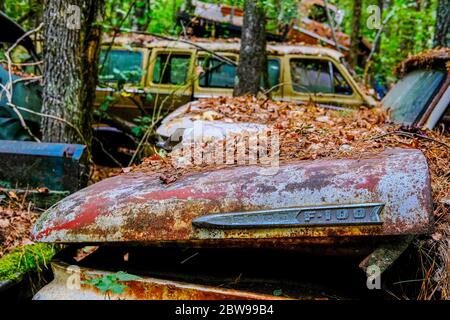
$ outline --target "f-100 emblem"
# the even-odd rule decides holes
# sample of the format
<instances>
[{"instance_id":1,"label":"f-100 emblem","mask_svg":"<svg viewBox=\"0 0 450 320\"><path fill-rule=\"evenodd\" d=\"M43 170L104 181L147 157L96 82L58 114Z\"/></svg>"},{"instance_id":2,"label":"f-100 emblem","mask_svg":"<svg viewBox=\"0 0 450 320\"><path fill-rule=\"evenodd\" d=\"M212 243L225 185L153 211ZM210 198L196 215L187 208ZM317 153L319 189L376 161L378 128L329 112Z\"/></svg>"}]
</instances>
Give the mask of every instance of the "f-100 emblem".
<instances>
[{"instance_id":1,"label":"f-100 emblem","mask_svg":"<svg viewBox=\"0 0 450 320\"><path fill-rule=\"evenodd\" d=\"M373 222L381 222L380 216L381 206L368 206L364 207L359 207L351 208L353 207L341 208L337 209L333 208L318 210L300 210L300 211L297 217L300 223L307 224L326 224L329 222L336 222L337 224L341 224L346 222L350 222L352 224L356 224L360 222L370 223Z\"/></svg>"},{"instance_id":2,"label":"f-100 emblem","mask_svg":"<svg viewBox=\"0 0 450 320\"><path fill-rule=\"evenodd\" d=\"M382 203L367 203L363 204L336 205L326 206L285 208L244 212L234 212L209 215L197 218L193 220L193 225L198 227L215 228L256 228L279 227L312 226L354 225L375 225L382 224L381 214L384 204Z\"/></svg>"}]
</instances>

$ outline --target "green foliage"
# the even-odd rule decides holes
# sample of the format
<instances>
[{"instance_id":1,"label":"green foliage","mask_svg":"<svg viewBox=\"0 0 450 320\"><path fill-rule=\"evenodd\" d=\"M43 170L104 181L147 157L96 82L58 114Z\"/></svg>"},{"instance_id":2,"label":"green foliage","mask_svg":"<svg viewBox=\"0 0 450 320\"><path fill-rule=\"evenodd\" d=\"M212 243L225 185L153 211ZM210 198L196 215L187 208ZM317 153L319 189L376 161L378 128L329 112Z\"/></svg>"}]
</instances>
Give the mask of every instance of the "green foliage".
<instances>
[{"instance_id":1,"label":"green foliage","mask_svg":"<svg viewBox=\"0 0 450 320\"><path fill-rule=\"evenodd\" d=\"M25 14L37 6L37 1L33 0L5 0L5 12L8 16L17 21L17 20L21 21L21 25L26 28L30 28L33 25L31 19L26 19L22 21Z\"/></svg>"},{"instance_id":2,"label":"green foliage","mask_svg":"<svg viewBox=\"0 0 450 320\"><path fill-rule=\"evenodd\" d=\"M112 26L120 26L123 28L132 28L133 24L133 18L137 9L142 9L144 6L144 15L137 18L137 23L144 26L147 25L147 31L156 33L167 34L178 34L179 30L175 25L175 13L184 1L180 0L138 1L129 0L119 1L107 0L105 16L105 25ZM130 9L131 8L130 14L126 17Z\"/></svg>"},{"instance_id":3,"label":"green foliage","mask_svg":"<svg viewBox=\"0 0 450 320\"><path fill-rule=\"evenodd\" d=\"M382 20L393 10L396 12L384 29L381 39L380 50L374 56L371 72L393 80L391 73L395 65L410 54L415 54L431 47L434 31L437 4L437 0L384 0L384 6ZM122 1L106 0L106 4L103 25L113 27L132 28L137 19L138 24L146 26L149 32L173 35L179 35L181 30L175 26L176 14L180 7L187 4L185 0L126 0ZM297 6L298 0L262 0L258 2L265 8L268 19L267 28L271 30L289 24L293 18L298 17ZM6 14L18 21L27 29L35 27L39 22L39 15L26 15L31 11L41 12L40 1L32 0L5 0ZM369 28L366 24L371 13L367 10L369 6L380 4L380 0L363 0L363 6L361 24L361 33L372 44L378 30ZM352 29L351 21L354 0L329 0L329 3L337 6L345 12L342 28L345 33L350 34ZM225 4L243 8L244 0L203 0L207 2ZM137 15L137 11L143 9L144 14ZM126 78L131 75L119 75ZM357 72L361 74L362 70L358 69Z\"/></svg>"},{"instance_id":4,"label":"green foliage","mask_svg":"<svg viewBox=\"0 0 450 320\"><path fill-rule=\"evenodd\" d=\"M0 281L5 280L14 280L19 279L20 276L30 271L41 271L45 268L49 268L49 263L51 259L57 251L55 245L52 245L40 243L41 244L25 245L27 246L18 247L10 253L3 256L0 260Z\"/></svg>"},{"instance_id":5,"label":"green foliage","mask_svg":"<svg viewBox=\"0 0 450 320\"><path fill-rule=\"evenodd\" d=\"M99 109L104 112L106 112L109 108L115 101L114 97L110 95L108 95L108 97L107 95L101 104L100 103Z\"/></svg>"},{"instance_id":6,"label":"green foliage","mask_svg":"<svg viewBox=\"0 0 450 320\"><path fill-rule=\"evenodd\" d=\"M175 14L177 10L181 5L185 1L181 0L163 0L161 1L152 1L152 7L151 5L152 15L152 19L149 26L149 31L151 32L164 34L177 35L182 31L177 27L175 27Z\"/></svg>"},{"instance_id":7,"label":"green foliage","mask_svg":"<svg viewBox=\"0 0 450 320\"><path fill-rule=\"evenodd\" d=\"M426 0L422 1L408 0L384 0L385 6L383 9L381 23L389 13L394 10L394 14L385 27L381 37L381 44L379 52L374 55L374 62L371 71L376 74L379 74L392 81L395 80L391 72L395 66L410 54L415 54L432 47L432 41L434 32L437 0ZM370 29L367 24L369 16L368 7L372 5L378 5L379 0L364 0L361 23L361 33L370 43L374 42L378 29ZM329 2L344 10L345 14L343 24L343 31L350 35L352 28L351 24L353 0L335 0ZM362 74L362 69L357 71Z\"/></svg>"},{"instance_id":8,"label":"green foliage","mask_svg":"<svg viewBox=\"0 0 450 320\"><path fill-rule=\"evenodd\" d=\"M132 130L133 134L137 137L142 137L143 135L148 129L152 123L152 118L148 116L142 116L144 117L139 117L134 119L134 121L136 125Z\"/></svg>"},{"instance_id":9,"label":"green foliage","mask_svg":"<svg viewBox=\"0 0 450 320\"><path fill-rule=\"evenodd\" d=\"M273 291L273 295L276 296L282 296L283 294L283 293L282 289L277 289Z\"/></svg>"},{"instance_id":10,"label":"green foliage","mask_svg":"<svg viewBox=\"0 0 450 320\"><path fill-rule=\"evenodd\" d=\"M109 294L110 293L115 294L119 294L123 293L128 286L121 283L122 282L131 281L140 279L140 277L133 275L127 273L122 271L112 274L106 274L100 277L95 278L83 281L82 283L91 285L95 287L105 294Z\"/></svg>"}]
</instances>

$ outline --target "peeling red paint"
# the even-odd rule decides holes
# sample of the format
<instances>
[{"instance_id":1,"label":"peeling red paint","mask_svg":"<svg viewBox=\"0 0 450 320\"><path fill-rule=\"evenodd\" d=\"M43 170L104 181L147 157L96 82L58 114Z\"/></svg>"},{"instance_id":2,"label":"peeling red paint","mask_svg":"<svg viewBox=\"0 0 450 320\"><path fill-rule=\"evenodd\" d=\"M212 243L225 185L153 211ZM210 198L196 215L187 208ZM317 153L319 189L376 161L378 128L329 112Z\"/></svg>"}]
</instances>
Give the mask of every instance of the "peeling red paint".
<instances>
[{"instance_id":1,"label":"peeling red paint","mask_svg":"<svg viewBox=\"0 0 450 320\"><path fill-rule=\"evenodd\" d=\"M380 180L380 176L371 176L363 178L366 180L364 182L356 184L355 187L359 189L364 189L374 192Z\"/></svg>"},{"instance_id":2,"label":"peeling red paint","mask_svg":"<svg viewBox=\"0 0 450 320\"><path fill-rule=\"evenodd\" d=\"M149 200L157 200L178 199L186 200L191 199L201 199L214 200L226 195L226 191L200 192L196 190L191 189L190 187L186 187L186 188L167 190L156 191L145 194L142 197L146 199L133 199L132 202L137 202Z\"/></svg>"},{"instance_id":3,"label":"peeling red paint","mask_svg":"<svg viewBox=\"0 0 450 320\"><path fill-rule=\"evenodd\" d=\"M72 220L70 220L61 224L58 224L53 227L44 230L34 237L38 240L49 235L52 231L60 230L77 229L90 224L94 223L96 218L102 214L107 213L108 205L108 199L96 199L96 202L92 203L91 202L87 202L81 206L81 213Z\"/></svg>"}]
</instances>

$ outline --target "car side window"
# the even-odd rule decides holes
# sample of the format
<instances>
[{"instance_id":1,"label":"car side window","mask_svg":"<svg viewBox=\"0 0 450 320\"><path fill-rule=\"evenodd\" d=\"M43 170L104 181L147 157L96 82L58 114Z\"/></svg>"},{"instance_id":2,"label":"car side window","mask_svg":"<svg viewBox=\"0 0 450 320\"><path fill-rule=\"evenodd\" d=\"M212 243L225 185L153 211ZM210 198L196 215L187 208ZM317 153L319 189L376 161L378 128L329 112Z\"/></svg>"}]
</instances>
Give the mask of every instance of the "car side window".
<instances>
[{"instance_id":1,"label":"car side window","mask_svg":"<svg viewBox=\"0 0 450 320\"><path fill-rule=\"evenodd\" d=\"M100 69L99 80L107 82L120 81L127 83L139 83L143 74L142 67L142 54L140 51L118 50L110 50L107 54L107 50L102 50L100 53Z\"/></svg>"},{"instance_id":2,"label":"car side window","mask_svg":"<svg viewBox=\"0 0 450 320\"><path fill-rule=\"evenodd\" d=\"M158 54L155 61L153 72L152 82L154 83L163 84L182 85L186 83L188 78L188 74L190 61L190 55L186 54L165 54Z\"/></svg>"},{"instance_id":3,"label":"car side window","mask_svg":"<svg viewBox=\"0 0 450 320\"><path fill-rule=\"evenodd\" d=\"M220 88L225 88L230 89L234 88L235 80L237 69L234 65L227 63L215 58L206 57L198 58L198 64L201 68L201 73L199 77L199 86L203 87ZM280 64L279 59L273 58L268 58L268 79L270 88L278 84L280 75ZM261 81L261 85L263 85L262 80Z\"/></svg>"},{"instance_id":4,"label":"car side window","mask_svg":"<svg viewBox=\"0 0 450 320\"><path fill-rule=\"evenodd\" d=\"M351 87L336 67L330 61L309 59L291 59L290 63L291 73L291 80L294 91L313 94L317 93L334 94L351 95L353 92Z\"/></svg>"},{"instance_id":5,"label":"car side window","mask_svg":"<svg viewBox=\"0 0 450 320\"><path fill-rule=\"evenodd\" d=\"M333 81L330 72L328 61L323 60L303 59L292 59L290 63L292 82L294 90L298 92L307 93L333 93Z\"/></svg>"},{"instance_id":6,"label":"car side window","mask_svg":"<svg viewBox=\"0 0 450 320\"><path fill-rule=\"evenodd\" d=\"M334 85L334 93L337 94L348 95L352 95L353 91L351 87L340 72L339 71L334 64L330 63L332 64L333 79Z\"/></svg>"},{"instance_id":7,"label":"car side window","mask_svg":"<svg viewBox=\"0 0 450 320\"><path fill-rule=\"evenodd\" d=\"M279 84L280 72L280 63L279 59L273 58L269 58L268 61L268 75L269 89Z\"/></svg>"},{"instance_id":8,"label":"car side window","mask_svg":"<svg viewBox=\"0 0 450 320\"><path fill-rule=\"evenodd\" d=\"M199 84L201 87L224 88L233 88L236 74L236 66L225 62L215 58L202 57L198 59L198 65L202 68L202 72L199 77Z\"/></svg>"}]
</instances>

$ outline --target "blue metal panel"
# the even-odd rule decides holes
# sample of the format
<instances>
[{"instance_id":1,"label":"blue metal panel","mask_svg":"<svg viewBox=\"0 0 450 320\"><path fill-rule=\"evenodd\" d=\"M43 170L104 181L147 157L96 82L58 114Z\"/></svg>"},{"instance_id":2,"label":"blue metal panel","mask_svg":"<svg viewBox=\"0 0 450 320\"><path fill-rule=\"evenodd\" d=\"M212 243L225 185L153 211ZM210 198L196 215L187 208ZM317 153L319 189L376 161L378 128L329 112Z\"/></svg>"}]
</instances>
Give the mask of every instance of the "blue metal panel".
<instances>
[{"instance_id":1,"label":"blue metal panel","mask_svg":"<svg viewBox=\"0 0 450 320\"><path fill-rule=\"evenodd\" d=\"M71 158L74 160L80 160L81 157L86 147L82 145L78 144L52 143L40 143L28 141L20 141L2 140L0 143L0 153L7 154L18 154L34 156L51 157L60 157Z\"/></svg>"},{"instance_id":2,"label":"blue metal panel","mask_svg":"<svg viewBox=\"0 0 450 320\"><path fill-rule=\"evenodd\" d=\"M78 144L50 143L43 143L24 141L18 141L4 140L0 142L0 186L12 188L27 188L47 187L51 190L73 192L85 186L87 181L87 160L86 147Z\"/></svg>"}]
</instances>

